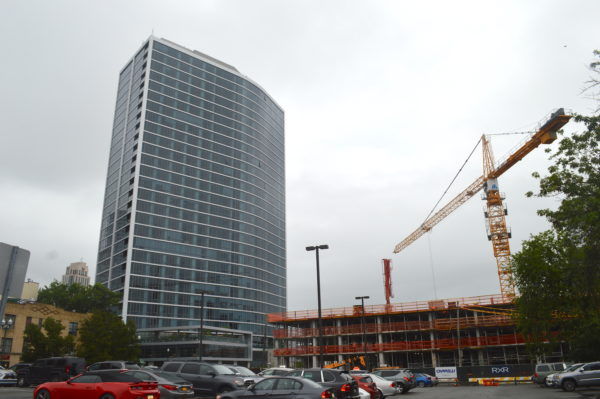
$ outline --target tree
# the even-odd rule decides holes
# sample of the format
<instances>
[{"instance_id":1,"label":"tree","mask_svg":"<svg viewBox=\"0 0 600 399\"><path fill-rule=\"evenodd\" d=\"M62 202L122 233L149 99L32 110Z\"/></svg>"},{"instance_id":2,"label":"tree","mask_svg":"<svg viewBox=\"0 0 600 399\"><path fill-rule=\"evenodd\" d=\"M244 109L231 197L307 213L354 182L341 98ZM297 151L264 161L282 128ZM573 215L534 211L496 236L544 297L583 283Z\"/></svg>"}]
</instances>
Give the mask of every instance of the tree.
<instances>
[{"instance_id":1,"label":"tree","mask_svg":"<svg viewBox=\"0 0 600 399\"><path fill-rule=\"evenodd\" d=\"M533 236L523 243L522 250L513 256L513 272L516 285L521 295L517 300L517 323L520 331L529 338L529 348L534 355L540 356L551 348L543 342L555 343L563 340L569 344L573 360L585 361L600 358L600 116L577 116L573 119L585 126L585 130L562 139L556 152L549 158L555 162L548 169L548 175L542 178L535 172L534 177L540 178L539 192L535 196L556 198L561 201L557 209L542 209L537 212L544 217L552 224L550 230ZM529 191L528 196L535 195Z\"/></svg>"},{"instance_id":2,"label":"tree","mask_svg":"<svg viewBox=\"0 0 600 399\"><path fill-rule=\"evenodd\" d=\"M93 312L92 317L83 321L79 330L80 336L80 343L77 348L77 352L78 356L85 358L88 363L93 363L99 361L110 359L120 359L134 361L139 359L140 350L137 337L135 324L131 321L125 324L120 317L110 312L104 311Z\"/></svg>"},{"instance_id":3,"label":"tree","mask_svg":"<svg viewBox=\"0 0 600 399\"><path fill-rule=\"evenodd\" d=\"M584 91L590 92L590 98L597 100L599 105L596 109L596 111L600 111L600 90L598 90L600 87L600 79L596 78L597 77L593 77L588 81L586 82L586 86L584 87ZM591 72L597 76L600 75L600 50L594 50L593 55L599 59L589 64L589 68Z\"/></svg>"},{"instance_id":4,"label":"tree","mask_svg":"<svg viewBox=\"0 0 600 399\"><path fill-rule=\"evenodd\" d=\"M92 312L96 310L108 311L113 307L118 304L121 298L120 294L111 291L103 285L98 283L92 286L85 286L78 284L66 284L53 281L50 285L41 289L38 295L38 302L50 304L65 309L83 313Z\"/></svg>"},{"instance_id":5,"label":"tree","mask_svg":"<svg viewBox=\"0 0 600 399\"><path fill-rule=\"evenodd\" d=\"M65 328L60 321L54 319L50 317L44 320L43 325L43 330L45 330L45 334L40 327L34 324L27 325L24 332L24 346L22 360L26 362L30 362L40 358L56 356L62 356L73 352L74 346L74 338L71 336L62 336L61 333Z\"/></svg>"}]
</instances>

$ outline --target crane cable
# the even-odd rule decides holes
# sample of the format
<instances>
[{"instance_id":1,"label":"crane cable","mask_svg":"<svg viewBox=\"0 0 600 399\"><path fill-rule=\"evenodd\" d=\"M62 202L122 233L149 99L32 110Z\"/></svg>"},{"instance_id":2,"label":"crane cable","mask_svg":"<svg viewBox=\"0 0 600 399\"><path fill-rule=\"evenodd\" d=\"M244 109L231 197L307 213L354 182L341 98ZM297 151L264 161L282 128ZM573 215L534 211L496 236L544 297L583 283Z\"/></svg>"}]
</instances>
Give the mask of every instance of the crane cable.
<instances>
[{"instance_id":1,"label":"crane cable","mask_svg":"<svg viewBox=\"0 0 600 399\"><path fill-rule=\"evenodd\" d=\"M425 221L427 221L447 193L450 188L456 179L463 169L464 167L471 157L479 144L481 142L481 138L480 138L465 161L456 174L444 192L440 198L434 206L428 215L425 219Z\"/></svg>"}]
</instances>

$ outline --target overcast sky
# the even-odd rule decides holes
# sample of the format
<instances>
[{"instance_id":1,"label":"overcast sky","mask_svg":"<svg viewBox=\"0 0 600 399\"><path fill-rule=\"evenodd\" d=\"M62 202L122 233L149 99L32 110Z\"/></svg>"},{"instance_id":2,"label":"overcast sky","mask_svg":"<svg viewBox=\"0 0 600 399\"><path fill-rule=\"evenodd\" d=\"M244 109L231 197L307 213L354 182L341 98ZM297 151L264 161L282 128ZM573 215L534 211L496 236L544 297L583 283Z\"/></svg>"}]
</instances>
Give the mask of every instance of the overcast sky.
<instances>
[{"instance_id":1,"label":"overcast sky","mask_svg":"<svg viewBox=\"0 0 600 399\"><path fill-rule=\"evenodd\" d=\"M286 130L288 310L317 308L314 252L305 252L306 245L328 244L331 249L321 252L322 307L352 306L355 296L370 295L367 304L384 304L381 258L392 258L394 302L495 294L499 292L496 264L486 235L481 198L477 195L399 255L392 254L393 247L421 224L482 134L529 131L555 108L562 107L589 114L596 105L580 93L590 75L587 65L593 60L592 51L600 48L600 1L250 1L47 1L5 0L0 3L0 241L32 251L27 277L44 285L62 276L68 264L83 259L95 275L100 219L119 69L151 34L210 55L232 65L267 90L286 112ZM554 200L526 199L524 193L537 187L532 171L546 171L548 155L538 148L500 178L500 187L507 197L513 252L520 249L521 241L549 226L534 211L557 204ZM481 149L477 150L443 204L482 174ZM507 135L491 139L498 159L518 143L523 136ZM571 122L566 131L580 128Z\"/></svg>"}]
</instances>

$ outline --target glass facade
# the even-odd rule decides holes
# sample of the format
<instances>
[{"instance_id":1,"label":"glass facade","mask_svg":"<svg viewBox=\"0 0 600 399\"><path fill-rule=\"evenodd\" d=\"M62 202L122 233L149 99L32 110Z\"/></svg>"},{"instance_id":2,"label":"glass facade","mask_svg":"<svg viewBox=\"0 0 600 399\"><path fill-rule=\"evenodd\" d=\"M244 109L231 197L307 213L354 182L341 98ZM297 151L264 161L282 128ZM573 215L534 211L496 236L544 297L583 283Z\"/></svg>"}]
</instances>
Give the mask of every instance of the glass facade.
<instances>
[{"instance_id":1,"label":"glass facade","mask_svg":"<svg viewBox=\"0 0 600 399\"><path fill-rule=\"evenodd\" d=\"M122 316L134 321L139 328L171 327L197 325L201 317L201 293L205 292L204 325L249 331L262 336L265 330L266 314L286 311L286 275L284 141L284 113L265 91L231 67L198 52L191 51L165 40L151 37L123 69L119 78L100 237L96 281L123 294Z\"/></svg>"}]
</instances>

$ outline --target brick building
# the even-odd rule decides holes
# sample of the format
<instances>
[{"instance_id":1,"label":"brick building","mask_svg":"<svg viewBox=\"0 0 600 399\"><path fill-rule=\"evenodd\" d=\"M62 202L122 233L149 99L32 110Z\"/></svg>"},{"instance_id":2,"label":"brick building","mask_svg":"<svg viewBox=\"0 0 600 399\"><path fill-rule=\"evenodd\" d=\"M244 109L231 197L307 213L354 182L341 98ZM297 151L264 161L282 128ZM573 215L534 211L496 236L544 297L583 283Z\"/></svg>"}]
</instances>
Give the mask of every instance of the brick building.
<instances>
[{"instance_id":1,"label":"brick building","mask_svg":"<svg viewBox=\"0 0 600 399\"><path fill-rule=\"evenodd\" d=\"M49 317L59 321L66 327L63 331L63 335L73 335L77 340L79 327L82 321L90 316L90 314L84 313L80 313L64 310L51 305L34 302L18 303L20 302L10 300L6 306L4 321L1 333L0 358L0 364L6 366L18 363L21 359L23 344L24 331L27 325L33 323L41 326L44 320Z\"/></svg>"}]
</instances>

